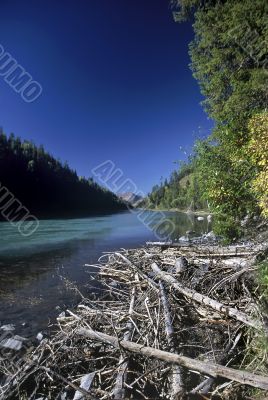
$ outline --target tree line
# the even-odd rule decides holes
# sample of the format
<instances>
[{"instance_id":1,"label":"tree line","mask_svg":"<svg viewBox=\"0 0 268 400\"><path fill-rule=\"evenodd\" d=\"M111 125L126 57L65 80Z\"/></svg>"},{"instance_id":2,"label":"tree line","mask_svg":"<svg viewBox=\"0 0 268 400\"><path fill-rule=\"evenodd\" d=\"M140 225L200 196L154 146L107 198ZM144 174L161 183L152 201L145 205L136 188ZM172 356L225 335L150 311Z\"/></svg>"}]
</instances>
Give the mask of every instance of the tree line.
<instances>
[{"instance_id":1,"label":"tree line","mask_svg":"<svg viewBox=\"0 0 268 400\"><path fill-rule=\"evenodd\" d=\"M193 75L197 80L204 98L203 105L208 115L216 123L213 132L204 140L198 140L195 144L193 154L188 166L191 170L186 199L186 203L194 202L198 206L207 200L211 210L227 217L230 226L235 226L237 222L247 215L251 216L260 214L264 217L268 216L268 62L268 3L264 0L190 0L172 0L174 19L180 23L186 20L193 21L194 39L189 46ZM167 183L152 191L149 197L150 203L156 206L165 204L171 207L184 202L177 202L177 193L184 193L174 176L178 176L180 172L176 171Z\"/></svg>"},{"instance_id":2,"label":"tree line","mask_svg":"<svg viewBox=\"0 0 268 400\"><path fill-rule=\"evenodd\" d=\"M177 209L184 210L188 209L193 211L195 210L207 208L207 202L202 197L198 179L196 175L195 159L192 159L187 162L181 163L179 170L173 171L169 179L166 179L158 185L154 185L147 198L146 197L142 205L149 208L168 209Z\"/></svg>"},{"instance_id":3,"label":"tree line","mask_svg":"<svg viewBox=\"0 0 268 400\"><path fill-rule=\"evenodd\" d=\"M116 195L97 184L92 178L87 179L83 177L78 177L77 173L69 167L67 163L63 163L44 150L43 146L37 147L33 142L27 141L23 141L12 134L8 136L1 132L0 135L0 181L2 190L5 187L17 198L19 202L38 218L56 218L82 217L97 213L112 212L126 209L125 205ZM16 220L20 217L20 207L10 211ZM6 200L0 191L0 203L6 204ZM5 219L2 215L1 219Z\"/></svg>"}]
</instances>

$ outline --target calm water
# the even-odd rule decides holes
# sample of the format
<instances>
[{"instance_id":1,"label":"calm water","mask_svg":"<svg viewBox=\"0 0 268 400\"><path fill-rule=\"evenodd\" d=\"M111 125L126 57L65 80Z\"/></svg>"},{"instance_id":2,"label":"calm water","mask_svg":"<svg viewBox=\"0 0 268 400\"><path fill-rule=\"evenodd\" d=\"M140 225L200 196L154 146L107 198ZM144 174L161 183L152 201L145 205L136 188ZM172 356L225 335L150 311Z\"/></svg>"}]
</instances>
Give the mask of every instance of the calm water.
<instances>
[{"instance_id":1,"label":"calm water","mask_svg":"<svg viewBox=\"0 0 268 400\"><path fill-rule=\"evenodd\" d=\"M0 222L0 324L12 323L16 324L16 332L26 335L36 335L40 330L44 330L49 322L53 320L61 311L76 304L78 300L77 295L71 290L67 288L62 277L77 284L82 293L99 290L97 282L93 283L90 279L93 269L84 265L95 263L104 251L117 250L121 248L134 248L142 245L148 240L156 240L154 233L141 223L133 213L126 212L119 214L92 217L84 219L62 220L48 220L40 221L40 228L30 237L22 237L18 231L7 222ZM176 229L171 239L175 239L185 234L188 229L195 230L198 234L209 231L207 220L200 222L194 217L181 213L164 213L175 223ZM152 212L148 212L148 217L153 216Z\"/></svg>"}]
</instances>

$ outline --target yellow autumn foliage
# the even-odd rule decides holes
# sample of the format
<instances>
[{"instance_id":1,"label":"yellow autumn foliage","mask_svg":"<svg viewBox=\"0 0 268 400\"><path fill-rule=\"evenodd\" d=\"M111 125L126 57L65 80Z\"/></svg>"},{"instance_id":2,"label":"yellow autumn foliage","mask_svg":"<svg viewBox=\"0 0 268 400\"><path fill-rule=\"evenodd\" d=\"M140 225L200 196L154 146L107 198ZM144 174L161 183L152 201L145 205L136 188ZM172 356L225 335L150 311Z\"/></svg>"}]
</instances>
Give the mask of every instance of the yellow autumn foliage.
<instances>
[{"instance_id":1,"label":"yellow autumn foliage","mask_svg":"<svg viewBox=\"0 0 268 400\"><path fill-rule=\"evenodd\" d=\"M258 201L264 217L268 217L268 112L264 112L256 115L249 120L249 126L250 138L247 149L248 154L252 160L252 164L256 167L256 176L252 183L252 188L256 196Z\"/></svg>"}]
</instances>

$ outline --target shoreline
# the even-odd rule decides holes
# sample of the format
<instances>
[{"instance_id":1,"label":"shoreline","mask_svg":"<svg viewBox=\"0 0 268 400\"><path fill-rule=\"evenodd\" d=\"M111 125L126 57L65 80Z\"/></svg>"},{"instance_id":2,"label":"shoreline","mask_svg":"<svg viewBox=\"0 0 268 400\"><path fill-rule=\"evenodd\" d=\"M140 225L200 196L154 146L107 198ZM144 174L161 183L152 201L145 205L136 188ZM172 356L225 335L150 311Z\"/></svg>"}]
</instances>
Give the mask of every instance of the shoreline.
<instances>
[{"instance_id":1,"label":"shoreline","mask_svg":"<svg viewBox=\"0 0 268 400\"><path fill-rule=\"evenodd\" d=\"M210 215L214 215L216 214L208 210L202 210L190 211L186 209L179 209L175 208L169 209L161 209L155 208L157 209L145 208L141 208L144 210L148 211L173 212L177 212L186 214L190 214L204 216Z\"/></svg>"},{"instance_id":2,"label":"shoreline","mask_svg":"<svg viewBox=\"0 0 268 400\"><path fill-rule=\"evenodd\" d=\"M202 245L192 243L187 246L177 243L159 243L153 242L136 249L105 253L94 266L97 276L104 288L101 297L97 298L88 293L73 310L67 310L57 318L56 333L47 338L41 338L39 346L26 352L25 364L18 375L6 377L5 399L20 399L14 395L14 385L20 385L20 390L28 390L26 398L30 398L29 388L34 387L38 396L51 394L53 399L62 395L71 400L74 395L115 397L119 399L139 396L139 392L148 397L169 399L175 389L182 397L188 393L199 393L200 385L207 387L207 394L216 389L224 395L224 390L214 376L219 376L228 382L229 398L235 400L238 390L243 394L248 392L253 385L268 394L268 375L263 375L264 364L254 365L254 374L250 369L251 361L241 367L248 372L242 372L236 357L237 352L245 356L248 350L244 343L250 340L254 345L262 330L262 322L254 310L254 304L239 280L249 289L253 281L256 261L267 249L268 243L222 246L217 243ZM34 373L29 375L29 364L37 357L39 361ZM169 378L175 373L179 379L175 382ZM243 304L245 295L248 303L246 311ZM208 374L214 378L207 382ZM209 358L211 351L216 359ZM48 375L54 376L52 383ZM227 361L228 369L223 366ZM215 291L214 287L223 288Z\"/></svg>"}]
</instances>

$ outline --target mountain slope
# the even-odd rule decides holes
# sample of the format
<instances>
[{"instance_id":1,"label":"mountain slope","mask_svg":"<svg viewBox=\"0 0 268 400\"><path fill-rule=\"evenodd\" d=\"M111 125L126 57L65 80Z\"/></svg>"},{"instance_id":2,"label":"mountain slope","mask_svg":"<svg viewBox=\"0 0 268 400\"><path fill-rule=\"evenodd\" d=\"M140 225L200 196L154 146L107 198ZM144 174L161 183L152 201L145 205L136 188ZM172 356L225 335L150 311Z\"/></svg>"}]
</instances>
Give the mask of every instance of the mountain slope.
<instances>
[{"instance_id":1,"label":"mountain slope","mask_svg":"<svg viewBox=\"0 0 268 400\"><path fill-rule=\"evenodd\" d=\"M129 203L134 206L138 206L142 201L143 199L143 197L134 193L130 192L125 192L127 193L122 193L118 195L120 199Z\"/></svg>"},{"instance_id":2,"label":"mountain slope","mask_svg":"<svg viewBox=\"0 0 268 400\"><path fill-rule=\"evenodd\" d=\"M33 214L38 218L75 217L82 217L95 213L112 212L126 209L126 205L114 194L101 187L91 179L79 178L74 170L71 170L67 164L63 164L45 151L42 146L38 147L31 142L21 140L13 135L8 137L2 133L0 135L0 208L2 202L7 201L7 198L3 198L5 192L4 185L14 197Z\"/></svg>"},{"instance_id":3,"label":"mountain slope","mask_svg":"<svg viewBox=\"0 0 268 400\"><path fill-rule=\"evenodd\" d=\"M191 208L193 210L202 209L206 208L207 205L202 198L201 194L200 185L194 161L190 161L181 165L179 170L173 172L168 180L166 180L159 185L154 186L146 199L142 202L141 206L150 208L161 209L187 209Z\"/></svg>"}]
</instances>

